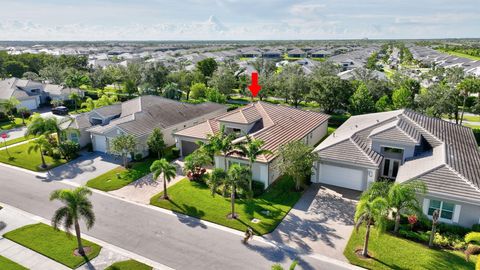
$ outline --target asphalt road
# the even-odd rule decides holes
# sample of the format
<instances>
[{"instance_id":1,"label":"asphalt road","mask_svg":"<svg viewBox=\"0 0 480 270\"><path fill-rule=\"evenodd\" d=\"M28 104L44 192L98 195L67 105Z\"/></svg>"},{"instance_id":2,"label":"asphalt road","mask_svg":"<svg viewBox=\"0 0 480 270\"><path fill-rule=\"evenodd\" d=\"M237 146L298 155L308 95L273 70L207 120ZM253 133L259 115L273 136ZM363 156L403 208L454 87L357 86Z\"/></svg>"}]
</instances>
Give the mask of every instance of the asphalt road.
<instances>
[{"instance_id":1,"label":"asphalt road","mask_svg":"<svg viewBox=\"0 0 480 270\"><path fill-rule=\"evenodd\" d=\"M86 234L176 269L270 269L272 264L279 263L287 267L293 259L297 259L302 269L347 269L329 261L321 260L305 254L298 254L275 247L260 241L254 241L247 245L241 244L241 236L213 227L205 226L196 219L192 218L167 214L102 194L94 193L91 198L97 219L94 228L89 231L83 230ZM0 166L0 201L49 220L60 203L48 201L50 192L56 189L73 188L70 185L58 182L46 182L37 176L11 168Z\"/></svg>"}]
</instances>

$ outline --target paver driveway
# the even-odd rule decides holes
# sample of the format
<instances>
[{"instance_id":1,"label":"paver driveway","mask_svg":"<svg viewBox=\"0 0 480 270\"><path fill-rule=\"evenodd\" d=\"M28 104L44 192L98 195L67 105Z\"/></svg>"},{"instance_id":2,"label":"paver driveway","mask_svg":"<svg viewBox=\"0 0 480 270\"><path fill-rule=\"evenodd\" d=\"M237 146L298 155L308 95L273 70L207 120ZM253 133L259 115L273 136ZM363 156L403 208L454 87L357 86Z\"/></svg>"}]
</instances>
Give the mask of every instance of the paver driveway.
<instances>
[{"instance_id":1,"label":"paver driveway","mask_svg":"<svg viewBox=\"0 0 480 270\"><path fill-rule=\"evenodd\" d=\"M305 193L285 218L273 232L265 236L265 238L302 250L306 253L313 253L325 255L339 260L346 261L346 259L343 255L343 251L353 230L354 224L353 220L354 216L355 208L360 193L352 190L330 186L317 184L313 184Z\"/></svg>"}]
</instances>

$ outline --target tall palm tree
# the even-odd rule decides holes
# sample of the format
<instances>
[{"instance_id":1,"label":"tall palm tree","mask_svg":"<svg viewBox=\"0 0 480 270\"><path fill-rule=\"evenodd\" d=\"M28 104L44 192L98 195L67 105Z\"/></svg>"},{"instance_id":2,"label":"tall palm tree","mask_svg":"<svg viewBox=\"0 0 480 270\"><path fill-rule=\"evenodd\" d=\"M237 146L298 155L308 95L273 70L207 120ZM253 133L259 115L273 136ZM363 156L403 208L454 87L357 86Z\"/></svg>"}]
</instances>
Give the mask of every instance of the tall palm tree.
<instances>
[{"instance_id":1,"label":"tall palm tree","mask_svg":"<svg viewBox=\"0 0 480 270\"><path fill-rule=\"evenodd\" d=\"M46 167L47 169L47 164L46 164L43 152L44 149L49 142L48 141L45 137L44 135L43 135L38 138L34 140L33 140L31 145L28 149L28 151L29 155L32 151L36 152L40 152L41 158L42 163L41 168L45 169Z\"/></svg>"},{"instance_id":2,"label":"tall palm tree","mask_svg":"<svg viewBox=\"0 0 480 270\"><path fill-rule=\"evenodd\" d=\"M251 177L251 173L249 169L238 164L234 164L228 169L228 174L225 180L225 184L230 190L231 208L231 212L227 218L235 219L239 216L235 212L235 198L238 188L246 189L248 184L248 178Z\"/></svg>"},{"instance_id":3,"label":"tall palm tree","mask_svg":"<svg viewBox=\"0 0 480 270\"><path fill-rule=\"evenodd\" d=\"M92 228L95 222L95 217L92 204L88 198L92 193L87 187L79 187L72 190L66 189L53 191L50 196L50 201L56 200L60 201L65 205L58 209L57 209L52 219L52 224L55 229L58 229L59 225L63 223L64 227L67 232L70 232L72 225L75 229L78 247L78 253L83 256L86 255L82 244L79 220L84 219L87 229Z\"/></svg>"},{"instance_id":4,"label":"tall palm tree","mask_svg":"<svg viewBox=\"0 0 480 270\"><path fill-rule=\"evenodd\" d=\"M220 168L215 168L210 175L208 180L207 181L208 186L210 187L212 196L214 196L216 193L217 188L223 185L223 190L222 195L225 196L227 187L225 184L227 176L226 172Z\"/></svg>"},{"instance_id":5,"label":"tall palm tree","mask_svg":"<svg viewBox=\"0 0 480 270\"><path fill-rule=\"evenodd\" d=\"M383 232L385 229L385 224L386 216L388 212L388 204L385 198L377 197L376 199L370 200L366 198L362 198L359 202L356 208L355 217L355 228L357 232L361 224L365 223L366 227L366 231L363 250L362 251L362 257L368 257L368 247L371 227L374 222L377 227L378 232Z\"/></svg>"},{"instance_id":6,"label":"tall palm tree","mask_svg":"<svg viewBox=\"0 0 480 270\"><path fill-rule=\"evenodd\" d=\"M273 153L271 151L266 149L262 149L262 147L264 143L264 141L256 139L254 139L246 133L245 137L245 141L242 143L235 146L239 151L241 155L247 157L249 161L249 168L251 172L252 170L253 164L256 160L259 155L264 155ZM249 189L251 193L252 191L252 179L250 176L249 181Z\"/></svg>"},{"instance_id":7,"label":"tall palm tree","mask_svg":"<svg viewBox=\"0 0 480 270\"><path fill-rule=\"evenodd\" d=\"M0 104L0 106L10 118L12 121L14 118L13 111L20 103L20 101L15 97L11 97L10 99L2 101Z\"/></svg>"},{"instance_id":8,"label":"tall palm tree","mask_svg":"<svg viewBox=\"0 0 480 270\"><path fill-rule=\"evenodd\" d=\"M162 198L168 200L169 198L167 192L167 182L170 182L176 175L176 167L168 162L165 158L161 158L163 159L157 160L151 165L150 170L153 174L153 179L156 180L162 173L164 179L163 184L163 188L164 192Z\"/></svg>"},{"instance_id":9,"label":"tall palm tree","mask_svg":"<svg viewBox=\"0 0 480 270\"><path fill-rule=\"evenodd\" d=\"M73 93L69 94L69 99L73 101L74 102L75 110L76 112L78 107L78 106L81 102L82 100L79 94L75 92L71 92Z\"/></svg>"},{"instance_id":10,"label":"tall palm tree","mask_svg":"<svg viewBox=\"0 0 480 270\"><path fill-rule=\"evenodd\" d=\"M225 126L221 125L220 130L213 135L207 135L208 143L198 142L199 146L204 148L208 153L212 155L219 154L224 154L224 170L227 171L227 156L229 156L234 148L233 144L232 142L235 138L234 134L227 134L226 129L225 131Z\"/></svg>"},{"instance_id":11,"label":"tall palm tree","mask_svg":"<svg viewBox=\"0 0 480 270\"><path fill-rule=\"evenodd\" d=\"M35 114L30 124L27 126L27 130L25 135L36 135L34 136L43 135L48 136L52 134L52 133L56 133L58 138L58 141L61 142L62 138L62 131L56 118L54 117L44 118L39 115L39 114Z\"/></svg>"},{"instance_id":12,"label":"tall palm tree","mask_svg":"<svg viewBox=\"0 0 480 270\"><path fill-rule=\"evenodd\" d=\"M387 199L389 207L395 209L395 222L394 233L398 233L400 222L401 214L403 211L414 212L421 212L420 204L417 198L417 194L426 194L426 186L423 181L415 180L410 182L402 183L396 183L392 184L388 192Z\"/></svg>"}]
</instances>

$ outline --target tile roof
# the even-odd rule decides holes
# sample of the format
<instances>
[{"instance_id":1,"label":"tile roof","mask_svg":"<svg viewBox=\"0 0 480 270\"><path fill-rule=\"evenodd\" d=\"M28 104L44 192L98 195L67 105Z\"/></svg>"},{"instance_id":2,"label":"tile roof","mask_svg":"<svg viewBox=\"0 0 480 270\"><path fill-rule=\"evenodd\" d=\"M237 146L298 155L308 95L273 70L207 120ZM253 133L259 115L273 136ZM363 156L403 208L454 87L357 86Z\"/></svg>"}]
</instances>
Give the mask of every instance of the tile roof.
<instances>
[{"instance_id":1,"label":"tile roof","mask_svg":"<svg viewBox=\"0 0 480 270\"><path fill-rule=\"evenodd\" d=\"M201 116L218 110L225 109L224 105L208 102L197 104L193 104L185 103L157 96L142 96L116 105L116 107L111 107L98 113L103 115L109 113L118 113L120 117L111 121L108 125L94 127L88 130L95 133L104 133L116 127L134 136L143 136L151 133L154 128L159 128L163 129Z\"/></svg>"},{"instance_id":2,"label":"tile roof","mask_svg":"<svg viewBox=\"0 0 480 270\"><path fill-rule=\"evenodd\" d=\"M293 108L288 106L280 105L276 105L260 101L258 102L249 104L220 116L206 121L195 126L177 132L173 135L202 139L206 139L208 136L218 132L220 124L225 119L234 120L238 120L238 123L251 124L253 119L257 119L255 124L250 131L250 136L255 139L259 139L264 141L263 149L271 150L272 154L259 156L257 160L264 162L268 162L275 158L279 147L289 142L302 139L314 129L323 123L328 120L329 116L325 114ZM236 143L242 141L245 137L241 137L234 141Z\"/></svg>"},{"instance_id":3,"label":"tile roof","mask_svg":"<svg viewBox=\"0 0 480 270\"><path fill-rule=\"evenodd\" d=\"M432 185L432 192L435 186L446 186L443 184L456 179L458 185L470 187L470 192L474 192L480 199L480 152L473 133L470 128L408 110L395 111L354 116L348 120L314 150L319 153L321 158L363 165L381 164L382 157L371 149L371 140L377 138L397 142L414 144L418 145L423 138L433 149L407 160L399 169L396 181L401 182L423 177L428 179L427 185ZM441 190L445 194L458 192L450 188ZM362 149L363 154L369 158L360 155L358 149ZM452 179L450 175L456 175ZM441 172L434 172L441 169Z\"/></svg>"}]
</instances>

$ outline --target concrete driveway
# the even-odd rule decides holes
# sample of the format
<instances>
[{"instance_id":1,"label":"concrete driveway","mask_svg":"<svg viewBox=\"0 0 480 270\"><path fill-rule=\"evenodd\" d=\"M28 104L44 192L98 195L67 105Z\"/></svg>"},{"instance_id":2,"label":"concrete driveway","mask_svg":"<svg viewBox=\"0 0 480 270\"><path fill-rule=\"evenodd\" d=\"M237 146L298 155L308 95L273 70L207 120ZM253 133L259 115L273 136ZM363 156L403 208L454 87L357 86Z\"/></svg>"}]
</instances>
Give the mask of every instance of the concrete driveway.
<instances>
[{"instance_id":1,"label":"concrete driveway","mask_svg":"<svg viewBox=\"0 0 480 270\"><path fill-rule=\"evenodd\" d=\"M74 160L53 169L47 172L45 181L53 181L68 180L84 186L89 180L107 172L119 166L121 162L119 159L112 156L96 152L92 153L82 152L80 157Z\"/></svg>"},{"instance_id":2,"label":"concrete driveway","mask_svg":"<svg viewBox=\"0 0 480 270\"><path fill-rule=\"evenodd\" d=\"M354 216L355 208L360 192L342 188L317 184L313 184L305 193L285 218L273 232L265 236L265 238L302 250L306 253L311 253L320 254L340 260L347 261L343 254L344 249L348 241L354 227Z\"/></svg>"}]
</instances>

